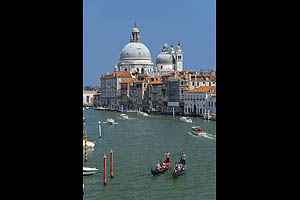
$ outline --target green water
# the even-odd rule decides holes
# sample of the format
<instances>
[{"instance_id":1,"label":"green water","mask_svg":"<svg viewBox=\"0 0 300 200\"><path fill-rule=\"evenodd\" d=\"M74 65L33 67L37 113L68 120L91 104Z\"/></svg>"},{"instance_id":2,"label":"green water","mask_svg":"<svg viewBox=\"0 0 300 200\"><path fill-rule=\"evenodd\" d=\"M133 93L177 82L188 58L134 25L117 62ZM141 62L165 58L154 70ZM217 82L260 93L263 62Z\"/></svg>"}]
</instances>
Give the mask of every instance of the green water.
<instances>
[{"instance_id":1,"label":"green water","mask_svg":"<svg viewBox=\"0 0 300 200\"><path fill-rule=\"evenodd\" d=\"M97 141L96 148L92 151L88 151L88 163L84 162L84 147L83 150L83 166L95 167L100 170L94 175L82 177L85 188L84 200L90 200L103 199L107 200L112 199L135 199L139 200L146 199L197 199L202 200L216 199L216 122L203 120L200 118L192 118L193 122L192 124L185 123L179 120L179 116L151 115L148 117L139 116L135 113L127 113L130 119L125 120L119 118L120 112L100 111L90 109L83 111L86 122L86 128L88 141ZM150 169L154 167L167 150L171 153L171 163L169 171L152 177ZM175 162L179 161L182 150L186 153L187 158L186 162L187 168L185 175L174 177L170 174ZM188 134L192 126L200 125L205 131L209 133L210 137L196 136ZM105 122L108 117L112 118L119 124L113 125L102 124L102 138L99 140L98 121ZM114 152L114 178L110 179L109 154L111 148ZM107 185L103 186L103 155L107 154Z\"/></svg>"}]
</instances>

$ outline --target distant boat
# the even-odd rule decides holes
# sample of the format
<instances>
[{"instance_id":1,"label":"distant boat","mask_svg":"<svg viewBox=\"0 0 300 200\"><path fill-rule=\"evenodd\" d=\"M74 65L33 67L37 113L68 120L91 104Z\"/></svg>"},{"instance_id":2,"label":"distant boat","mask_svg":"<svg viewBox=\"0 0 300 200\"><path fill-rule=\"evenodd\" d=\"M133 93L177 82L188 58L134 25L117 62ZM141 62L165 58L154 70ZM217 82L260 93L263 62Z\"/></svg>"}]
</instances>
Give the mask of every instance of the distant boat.
<instances>
[{"instance_id":1,"label":"distant boat","mask_svg":"<svg viewBox=\"0 0 300 200\"><path fill-rule=\"evenodd\" d=\"M211 120L216 121L216 114L212 114L211 116Z\"/></svg>"},{"instance_id":2,"label":"distant boat","mask_svg":"<svg viewBox=\"0 0 300 200\"><path fill-rule=\"evenodd\" d=\"M96 141L93 142L87 141L87 148L94 148L96 143ZM83 147L85 147L85 140L83 140Z\"/></svg>"},{"instance_id":3,"label":"distant boat","mask_svg":"<svg viewBox=\"0 0 300 200\"><path fill-rule=\"evenodd\" d=\"M187 123L192 123L192 119L188 117L181 117L180 120Z\"/></svg>"},{"instance_id":4,"label":"distant boat","mask_svg":"<svg viewBox=\"0 0 300 200\"><path fill-rule=\"evenodd\" d=\"M143 112L137 112L137 114L144 116L149 116L147 113Z\"/></svg>"},{"instance_id":5,"label":"distant boat","mask_svg":"<svg viewBox=\"0 0 300 200\"><path fill-rule=\"evenodd\" d=\"M99 169L93 168L83 167L83 176L91 175L95 174L98 170Z\"/></svg>"},{"instance_id":6,"label":"distant boat","mask_svg":"<svg viewBox=\"0 0 300 200\"><path fill-rule=\"evenodd\" d=\"M108 123L106 124L113 125L114 121L115 122L112 118L109 118L105 121Z\"/></svg>"},{"instance_id":7,"label":"distant boat","mask_svg":"<svg viewBox=\"0 0 300 200\"><path fill-rule=\"evenodd\" d=\"M123 113L119 115L121 116L120 117L124 119L128 119L128 115L127 115Z\"/></svg>"}]
</instances>

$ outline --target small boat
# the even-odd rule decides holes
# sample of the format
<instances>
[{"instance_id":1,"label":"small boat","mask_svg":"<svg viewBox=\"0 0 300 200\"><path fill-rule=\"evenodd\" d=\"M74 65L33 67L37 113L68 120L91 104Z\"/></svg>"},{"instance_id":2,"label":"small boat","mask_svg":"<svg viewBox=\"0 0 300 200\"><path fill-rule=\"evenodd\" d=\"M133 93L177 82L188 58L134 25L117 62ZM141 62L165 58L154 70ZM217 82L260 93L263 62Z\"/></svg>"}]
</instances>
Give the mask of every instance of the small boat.
<instances>
[{"instance_id":1,"label":"small boat","mask_svg":"<svg viewBox=\"0 0 300 200\"><path fill-rule=\"evenodd\" d=\"M164 168L163 170L163 168L159 170L155 169L153 170L152 168L151 171L152 175L154 175L167 171L169 167Z\"/></svg>"},{"instance_id":2,"label":"small boat","mask_svg":"<svg viewBox=\"0 0 300 200\"><path fill-rule=\"evenodd\" d=\"M211 120L216 121L216 114L212 114L211 116Z\"/></svg>"},{"instance_id":3,"label":"small boat","mask_svg":"<svg viewBox=\"0 0 300 200\"><path fill-rule=\"evenodd\" d=\"M112 118L108 118L106 121L107 124L112 125L113 125L114 121L115 122Z\"/></svg>"},{"instance_id":4,"label":"small boat","mask_svg":"<svg viewBox=\"0 0 300 200\"><path fill-rule=\"evenodd\" d=\"M197 136L202 135L207 135L207 133L199 126L196 126L192 127L192 134Z\"/></svg>"},{"instance_id":5,"label":"small boat","mask_svg":"<svg viewBox=\"0 0 300 200\"><path fill-rule=\"evenodd\" d=\"M127 115L123 113L119 115L121 116L120 117L124 119L128 119L128 115Z\"/></svg>"},{"instance_id":6,"label":"small boat","mask_svg":"<svg viewBox=\"0 0 300 200\"><path fill-rule=\"evenodd\" d=\"M137 114L144 116L149 116L147 113L143 112L137 112Z\"/></svg>"},{"instance_id":7,"label":"small boat","mask_svg":"<svg viewBox=\"0 0 300 200\"><path fill-rule=\"evenodd\" d=\"M93 168L83 167L83 176L90 175L91 175L95 174L98 170L99 169Z\"/></svg>"},{"instance_id":8,"label":"small boat","mask_svg":"<svg viewBox=\"0 0 300 200\"><path fill-rule=\"evenodd\" d=\"M176 171L175 173L173 169L172 175L174 176L174 177L182 175L185 173L186 169L184 167L184 169L179 171L179 172ZM175 168L174 167L174 169L175 169Z\"/></svg>"},{"instance_id":9,"label":"small boat","mask_svg":"<svg viewBox=\"0 0 300 200\"><path fill-rule=\"evenodd\" d=\"M96 141L93 142L87 141L87 148L94 148L96 143ZM85 140L83 140L83 147L85 147Z\"/></svg>"},{"instance_id":10,"label":"small boat","mask_svg":"<svg viewBox=\"0 0 300 200\"><path fill-rule=\"evenodd\" d=\"M154 175L164 172L168 170L170 164L166 163L166 167L164 168L159 169L159 171L156 167L154 170L151 168L151 172L153 176Z\"/></svg>"},{"instance_id":11,"label":"small boat","mask_svg":"<svg viewBox=\"0 0 300 200\"><path fill-rule=\"evenodd\" d=\"M192 119L189 117L181 117L180 120L187 123L192 123Z\"/></svg>"},{"instance_id":12,"label":"small boat","mask_svg":"<svg viewBox=\"0 0 300 200\"><path fill-rule=\"evenodd\" d=\"M178 170L180 171L176 170L176 165L172 172L172 175L176 177L177 176L179 176L185 173L186 169L186 165L181 165L182 166L180 170ZM180 162L178 163L180 164Z\"/></svg>"}]
</instances>

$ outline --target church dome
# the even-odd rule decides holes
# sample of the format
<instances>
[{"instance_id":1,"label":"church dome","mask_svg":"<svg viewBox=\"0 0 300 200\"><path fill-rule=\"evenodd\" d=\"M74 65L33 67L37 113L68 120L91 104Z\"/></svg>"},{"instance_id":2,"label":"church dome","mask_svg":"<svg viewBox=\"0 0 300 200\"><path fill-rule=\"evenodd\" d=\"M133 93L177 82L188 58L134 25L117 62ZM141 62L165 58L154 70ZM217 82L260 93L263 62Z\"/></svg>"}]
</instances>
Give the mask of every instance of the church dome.
<instances>
[{"instance_id":1,"label":"church dome","mask_svg":"<svg viewBox=\"0 0 300 200\"><path fill-rule=\"evenodd\" d=\"M156 65L160 65L161 64L166 65L170 65L175 64L175 59L171 54L162 52L157 56L156 61Z\"/></svg>"},{"instance_id":2,"label":"church dome","mask_svg":"<svg viewBox=\"0 0 300 200\"><path fill-rule=\"evenodd\" d=\"M151 60L151 55L149 50L143 43L139 42L131 42L126 45L125 46L122 50L120 56L120 60L134 59L141 60Z\"/></svg>"}]
</instances>

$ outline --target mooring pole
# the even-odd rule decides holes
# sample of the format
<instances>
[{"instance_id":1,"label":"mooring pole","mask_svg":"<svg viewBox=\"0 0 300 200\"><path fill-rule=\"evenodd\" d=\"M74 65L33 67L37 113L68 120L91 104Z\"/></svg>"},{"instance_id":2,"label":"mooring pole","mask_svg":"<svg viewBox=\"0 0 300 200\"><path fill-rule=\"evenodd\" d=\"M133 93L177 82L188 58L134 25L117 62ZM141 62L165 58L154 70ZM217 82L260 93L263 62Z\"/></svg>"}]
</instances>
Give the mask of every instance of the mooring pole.
<instances>
[{"instance_id":1,"label":"mooring pole","mask_svg":"<svg viewBox=\"0 0 300 200\"><path fill-rule=\"evenodd\" d=\"M110 177L113 178L113 152L111 148L110 155L110 167L111 165L110 172L111 172Z\"/></svg>"},{"instance_id":2,"label":"mooring pole","mask_svg":"<svg viewBox=\"0 0 300 200\"><path fill-rule=\"evenodd\" d=\"M104 185L106 185L107 178L106 175L107 177L106 168L106 156L104 153Z\"/></svg>"},{"instance_id":3,"label":"mooring pole","mask_svg":"<svg viewBox=\"0 0 300 200\"><path fill-rule=\"evenodd\" d=\"M87 134L85 130L85 162L87 162Z\"/></svg>"},{"instance_id":4,"label":"mooring pole","mask_svg":"<svg viewBox=\"0 0 300 200\"><path fill-rule=\"evenodd\" d=\"M99 138L103 137L101 135L101 123L102 122L98 121L99 129Z\"/></svg>"}]
</instances>

